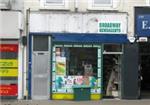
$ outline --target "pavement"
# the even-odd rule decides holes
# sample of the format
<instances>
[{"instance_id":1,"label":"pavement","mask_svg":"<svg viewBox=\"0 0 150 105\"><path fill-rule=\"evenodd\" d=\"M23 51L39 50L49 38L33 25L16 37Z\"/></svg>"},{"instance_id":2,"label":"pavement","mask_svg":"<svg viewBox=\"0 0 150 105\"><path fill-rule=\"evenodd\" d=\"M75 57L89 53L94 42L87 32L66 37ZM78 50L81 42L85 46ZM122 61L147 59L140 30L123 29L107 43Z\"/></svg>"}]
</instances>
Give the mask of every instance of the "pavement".
<instances>
[{"instance_id":1,"label":"pavement","mask_svg":"<svg viewBox=\"0 0 150 105\"><path fill-rule=\"evenodd\" d=\"M48 100L44 101L36 100L38 101L32 100L1 100L0 105L150 105L150 99L146 99L134 100L120 100L116 99L118 100L114 99L101 99L103 100L95 101L70 101L54 100Z\"/></svg>"}]
</instances>

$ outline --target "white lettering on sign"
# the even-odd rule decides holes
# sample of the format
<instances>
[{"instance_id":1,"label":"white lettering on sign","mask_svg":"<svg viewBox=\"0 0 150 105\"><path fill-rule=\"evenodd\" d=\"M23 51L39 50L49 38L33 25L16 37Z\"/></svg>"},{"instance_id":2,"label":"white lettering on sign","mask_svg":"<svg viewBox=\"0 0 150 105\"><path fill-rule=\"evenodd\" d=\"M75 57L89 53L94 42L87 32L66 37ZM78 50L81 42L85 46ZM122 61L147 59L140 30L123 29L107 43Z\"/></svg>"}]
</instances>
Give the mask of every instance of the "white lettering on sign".
<instances>
[{"instance_id":1,"label":"white lettering on sign","mask_svg":"<svg viewBox=\"0 0 150 105\"><path fill-rule=\"evenodd\" d=\"M142 29L146 29L144 30L149 29L150 29L149 22L147 21L142 21Z\"/></svg>"}]
</instances>

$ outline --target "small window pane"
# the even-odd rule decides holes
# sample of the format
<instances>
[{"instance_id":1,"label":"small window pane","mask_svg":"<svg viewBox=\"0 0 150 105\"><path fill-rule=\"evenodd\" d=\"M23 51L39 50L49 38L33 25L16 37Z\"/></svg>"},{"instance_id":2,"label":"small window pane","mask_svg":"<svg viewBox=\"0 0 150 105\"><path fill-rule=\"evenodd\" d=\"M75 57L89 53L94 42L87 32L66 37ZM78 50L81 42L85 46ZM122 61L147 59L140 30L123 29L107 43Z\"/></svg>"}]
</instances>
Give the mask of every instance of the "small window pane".
<instances>
[{"instance_id":1,"label":"small window pane","mask_svg":"<svg viewBox=\"0 0 150 105\"><path fill-rule=\"evenodd\" d=\"M111 0L94 0L94 4L111 4Z\"/></svg>"},{"instance_id":2,"label":"small window pane","mask_svg":"<svg viewBox=\"0 0 150 105\"><path fill-rule=\"evenodd\" d=\"M50 3L57 4L62 4L63 2L63 0L46 0L46 3Z\"/></svg>"},{"instance_id":3,"label":"small window pane","mask_svg":"<svg viewBox=\"0 0 150 105\"><path fill-rule=\"evenodd\" d=\"M104 47L104 51L107 52L122 52L122 45L120 44L105 44Z\"/></svg>"},{"instance_id":4,"label":"small window pane","mask_svg":"<svg viewBox=\"0 0 150 105\"><path fill-rule=\"evenodd\" d=\"M33 39L33 51L48 51L48 36L34 36Z\"/></svg>"}]
</instances>

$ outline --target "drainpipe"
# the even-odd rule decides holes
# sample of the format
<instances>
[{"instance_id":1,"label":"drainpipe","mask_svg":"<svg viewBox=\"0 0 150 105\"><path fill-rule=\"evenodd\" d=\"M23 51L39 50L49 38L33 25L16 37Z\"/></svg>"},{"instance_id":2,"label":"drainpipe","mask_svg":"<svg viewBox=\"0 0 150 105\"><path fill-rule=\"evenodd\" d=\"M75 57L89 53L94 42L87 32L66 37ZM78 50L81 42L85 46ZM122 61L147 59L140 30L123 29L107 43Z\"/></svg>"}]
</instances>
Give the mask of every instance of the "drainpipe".
<instances>
[{"instance_id":1,"label":"drainpipe","mask_svg":"<svg viewBox=\"0 0 150 105\"><path fill-rule=\"evenodd\" d=\"M26 10L26 25L25 23L26 31L27 42L26 49L26 70L25 74L26 76L25 77L26 85L25 89L26 87L25 92L25 98L28 99L29 99L28 90L28 83L29 85L28 76L28 68L29 54L29 48L28 50L29 46L29 39L28 41L29 37L29 22L30 12L30 8Z\"/></svg>"},{"instance_id":2,"label":"drainpipe","mask_svg":"<svg viewBox=\"0 0 150 105\"><path fill-rule=\"evenodd\" d=\"M75 10L76 11L78 11L78 0L74 0Z\"/></svg>"}]
</instances>

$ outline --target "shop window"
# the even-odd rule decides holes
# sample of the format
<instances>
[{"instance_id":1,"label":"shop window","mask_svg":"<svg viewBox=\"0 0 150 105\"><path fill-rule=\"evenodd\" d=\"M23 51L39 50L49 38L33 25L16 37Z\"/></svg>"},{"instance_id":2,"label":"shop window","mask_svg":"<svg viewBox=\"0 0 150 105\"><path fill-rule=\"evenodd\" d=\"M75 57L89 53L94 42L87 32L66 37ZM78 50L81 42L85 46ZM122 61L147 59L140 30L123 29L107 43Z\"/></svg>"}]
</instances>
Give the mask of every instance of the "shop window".
<instances>
[{"instance_id":1,"label":"shop window","mask_svg":"<svg viewBox=\"0 0 150 105\"><path fill-rule=\"evenodd\" d=\"M33 39L33 51L48 51L48 36L34 36Z\"/></svg>"},{"instance_id":2,"label":"shop window","mask_svg":"<svg viewBox=\"0 0 150 105\"><path fill-rule=\"evenodd\" d=\"M40 3L42 8L40 9L44 8L42 9L68 9L68 0L40 0Z\"/></svg>"},{"instance_id":3,"label":"shop window","mask_svg":"<svg viewBox=\"0 0 150 105\"><path fill-rule=\"evenodd\" d=\"M55 45L57 46L53 47L53 56L52 60L53 64L52 68L53 74L53 92L56 93L73 93L73 89L72 86L77 85L83 85L90 86L91 88L91 92L94 93L101 93L101 78L102 80L101 73L101 68L102 70L101 63L102 58L101 47L102 49L101 45L60 45Z\"/></svg>"},{"instance_id":4,"label":"shop window","mask_svg":"<svg viewBox=\"0 0 150 105\"><path fill-rule=\"evenodd\" d=\"M59 69L59 66L66 65L66 73L64 74L70 75L87 76L96 76L97 74L97 48L63 48L57 47L56 50L56 59L59 63L60 60L64 61L62 60L66 61L66 64L60 63L58 64L61 64L56 66L58 67L55 67ZM60 74L62 74L61 72ZM58 73L59 75L59 72Z\"/></svg>"}]
</instances>

